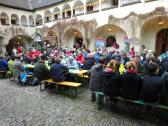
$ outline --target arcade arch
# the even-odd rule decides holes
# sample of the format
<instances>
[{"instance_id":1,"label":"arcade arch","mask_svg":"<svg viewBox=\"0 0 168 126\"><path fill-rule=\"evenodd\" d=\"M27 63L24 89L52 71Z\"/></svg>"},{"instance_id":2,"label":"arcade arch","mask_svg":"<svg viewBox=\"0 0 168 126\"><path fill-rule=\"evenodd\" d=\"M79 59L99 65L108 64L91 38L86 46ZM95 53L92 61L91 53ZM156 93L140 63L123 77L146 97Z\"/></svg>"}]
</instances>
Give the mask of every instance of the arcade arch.
<instances>
[{"instance_id":1,"label":"arcade arch","mask_svg":"<svg viewBox=\"0 0 168 126\"><path fill-rule=\"evenodd\" d=\"M71 29L67 30L64 34L63 39L63 46L66 47L73 48L82 47L83 43L83 36L81 32L76 29Z\"/></svg>"},{"instance_id":2,"label":"arcade arch","mask_svg":"<svg viewBox=\"0 0 168 126\"><path fill-rule=\"evenodd\" d=\"M141 39L142 45L146 45L145 46L148 50L152 50L156 52L159 56L160 55L164 52L168 50L168 35L167 31L168 27L167 21L168 23L168 17L164 16L159 16L155 17L145 22L141 30Z\"/></svg>"}]
</instances>

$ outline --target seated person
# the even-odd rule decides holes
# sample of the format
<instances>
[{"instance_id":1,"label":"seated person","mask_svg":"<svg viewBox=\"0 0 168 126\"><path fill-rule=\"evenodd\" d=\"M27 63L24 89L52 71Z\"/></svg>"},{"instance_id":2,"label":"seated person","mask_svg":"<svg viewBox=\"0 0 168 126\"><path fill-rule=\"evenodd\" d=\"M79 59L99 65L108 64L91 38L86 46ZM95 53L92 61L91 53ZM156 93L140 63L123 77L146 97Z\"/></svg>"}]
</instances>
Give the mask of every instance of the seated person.
<instances>
[{"instance_id":1,"label":"seated person","mask_svg":"<svg viewBox=\"0 0 168 126\"><path fill-rule=\"evenodd\" d=\"M104 68L103 64L104 62L104 58L100 58L99 61L99 63L93 66L92 67L89 72L90 74L90 81L89 85L91 92L91 100L93 103L96 99L96 96L94 92L99 92L103 91L102 79L102 75Z\"/></svg>"},{"instance_id":2,"label":"seated person","mask_svg":"<svg viewBox=\"0 0 168 126\"><path fill-rule=\"evenodd\" d=\"M160 97L160 102L163 104L168 105L168 67L165 72L162 76L161 78L163 86L162 87Z\"/></svg>"},{"instance_id":3,"label":"seated person","mask_svg":"<svg viewBox=\"0 0 168 126\"><path fill-rule=\"evenodd\" d=\"M103 86L103 91L105 95L112 97L116 97L120 95L120 91L119 78L120 77L119 73L117 69L116 62L115 60L111 60L108 64L105 70L103 71L102 76L103 82L102 80Z\"/></svg>"},{"instance_id":4,"label":"seated person","mask_svg":"<svg viewBox=\"0 0 168 126\"><path fill-rule=\"evenodd\" d=\"M138 100L140 96L140 93L142 85L142 81L141 76L137 75L137 67L135 62L131 61L130 61L126 63L126 69L127 69L126 73L124 73L121 77L121 97L129 100Z\"/></svg>"},{"instance_id":5,"label":"seated person","mask_svg":"<svg viewBox=\"0 0 168 126\"><path fill-rule=\"evenodd\" d=\"M143 75L145 72L145 68L143 64L141 64L140 60L141 62L141 58L140 55L135 55L134 58L134 60L137 66L137 73L141 75Z\"/></svg>"},{"instance_id":6,"label":"seated person","mask_svg":"<svg viewBox=\"0 0 168 126\"><path fill-rule=\"evenodd\" d=\"M69 70L68 69L66 66L60 63L61 61L62 60L58 57L57 57L54 64L51 66L50 71L51 76L52 80L56 81L57 82L65 81L67 78L66 79L66 74L67 74Z\"/></svg>"},{"instance_id":7,"label":"seated person","mask_svg":"<svg viewBox=\"0 0 168 126\"><path fill-rule=\"evenodd\" d=\"M81 64L82 66L84 62L84 57L82 53L83 52L79 52L76 58L77 62Z\"/></svg>"},{"instance_id":8,"label":"seated person","mask_svg":"<svg viewBox=\"0 0 168 126\"><path fill-rule=\"evenodd\" d=\"M83 68L85 70L90 70L91 68L95 63L94 56L92 54L88 54L84 61Z\"/></svg>"},{"instance_id":9,"label":"seated person","mask_svg":"<svg viewBox=\"0 0 168 126\"><path fill-rule=\"evenodd\" d=\"M8 62L8 66L10 74L11 76L13 73L13 65L15 58L15 56L11 56L10 60Z\"/></svg>"},{"instance_id":10,"label":"seated person","mask_svg":"<svg viewBox=\"0 0 168 126\"><path fill-rule=\"evenodd\" d=\"M43 55L40 59L40 62L39 60L36 64L35 62L34 71L34 73L35 77L39 80L37 81L41 81L46 80L50 78L50 72L48 68L45 64L45 58Z\"/></svg>"},{"instance_id":11,"label":"seated person","mask_svg":"<svg viewBox=\"0 0 168 126\"><path fill-rule=\"evenodd\" d=\"M157 63L152 61L149 61L147 68L148 74L145 75L143 79L143 84L141 92L141 99L145 101L145 102L154 103L158 102L159 98L159 94L162 87L162 85L161 78L158 76L159 72L159 67Z\"/></svg>"},{"instance_id":12,"label":"seated person","mask_svg":"<svg viewBox=\"0 0 168 126\"><path fill-rule=\"evenodd\" d=\"M21 57L20 56L16 56L13 64L13 74L14 78L18 78L18 79L21 83L21 74L25 72L24 66L22 62L21 61Z\"/></svg>"},{"instance_id":13,"label":"seated person","mask_svg":"<svg viewBox=\"0 0 168 126\"><path fill-rule=\"evenodd\" d=\"M70 69L78 69L79 67L77 61L71 56L69 56L67 62L67 67Z\"/></svg>"}]
</instances>

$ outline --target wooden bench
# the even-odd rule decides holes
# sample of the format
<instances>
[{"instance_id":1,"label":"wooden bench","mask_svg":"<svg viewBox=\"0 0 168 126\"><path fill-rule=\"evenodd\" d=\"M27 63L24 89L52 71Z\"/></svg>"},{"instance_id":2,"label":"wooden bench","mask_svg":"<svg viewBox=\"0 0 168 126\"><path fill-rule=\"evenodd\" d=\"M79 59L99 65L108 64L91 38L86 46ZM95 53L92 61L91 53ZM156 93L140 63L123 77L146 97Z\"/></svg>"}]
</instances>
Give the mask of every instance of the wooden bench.
<instances>
[{"instance_id":1,"label":"wooden bench","mask_svg":"<svg viewBox=\"0 0 168 126\"><path fill-rule=\"evenodd\" d=\"M134 100L129 100L119 97L113 97L113 99L118 99L116 100L124 101L132 103L140 104L141 105L150 106L156 108L168 110L168 106L160 104L150 103L145 102L142 100L132 101ZM98 102L99 100L100 95L106 97L107 100L107 96L102 92L94 92L97 96L98 94ZM99 110L100 106L98 103L98 108Z\"/></svg>"},{"instance_id":2,"label":"wooden bench","mask_svg":"<svg viewBox=\"0 0 168 126\"><path fill-rule=\"evenodd\" d=\"M77 89L80 85L81 87L81 83L72 82L66 81L60 82L56 82L51 79L47 79L49 80L45 80L40 83L40 91L42 91L42 82L45 86L46 83L52 84L50 83L54 84L59 85L70 87L71 87L75 88L75 92L77 97Z\"/></svg>"}]
</instances>

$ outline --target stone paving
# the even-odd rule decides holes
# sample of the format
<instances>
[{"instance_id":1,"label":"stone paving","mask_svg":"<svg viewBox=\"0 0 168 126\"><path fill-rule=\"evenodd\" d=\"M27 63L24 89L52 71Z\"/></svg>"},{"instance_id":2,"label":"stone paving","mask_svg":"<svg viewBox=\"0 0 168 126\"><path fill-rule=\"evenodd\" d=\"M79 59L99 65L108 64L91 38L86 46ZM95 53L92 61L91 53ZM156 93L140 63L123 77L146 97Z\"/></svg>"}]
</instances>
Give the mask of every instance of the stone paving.
<instances>
[{"instance_id":1,"label":"stone paving","mask_svg":"<svg viewBox=\"0 0 168 126\"><path fill-rule=\"evenodd\" d=\"M41 92L39 90L39 86L34 87L28 86L22 86L18 85L14 82L10 82L9 80L0 80L0 126L158 126L168 126L167 120L159 116L155 116L155 114L129 114L129 110L122 109L118 108L114 109L115 111L111 111L108 109L103 109L98 112L96 103L90 102L90 93L88 89L86 89L76 98L63 94L59 94L52 90L48 90Z\"/></svg>"}]
</instances>

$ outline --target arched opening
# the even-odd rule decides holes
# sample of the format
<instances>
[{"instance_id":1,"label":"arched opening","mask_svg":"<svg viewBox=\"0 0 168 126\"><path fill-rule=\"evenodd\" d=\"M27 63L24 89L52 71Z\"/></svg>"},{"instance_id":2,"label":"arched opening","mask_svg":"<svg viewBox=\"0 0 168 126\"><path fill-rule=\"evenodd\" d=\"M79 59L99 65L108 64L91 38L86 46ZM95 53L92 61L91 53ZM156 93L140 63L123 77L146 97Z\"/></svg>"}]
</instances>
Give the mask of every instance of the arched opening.
<instances>
[{"instance_id":1,"label":"arched opening","mask_svg":"<svg viewBox=\"0 0 168 126\"><path fill-rule=\"evenodd\" d=\"M52 44L56 46L58 46L58 41L57 34L53 31L49 31L47 35L44 39L44 41L48 43L48 44Z\"/></svg>"},{"instance_id":2,"label":"arched opening","mask_svg":"<svg viewBox=\"0 0 168 126\"><path fill-rule=\"evenodd\" d=\"M41 15L39 13L36 17L36 26L44 25L43 24L43 19Z\"/></svg>"},{"instance_id":3,"label":"arched opening","mask_svg":"<svg viewBox=\"0 0 168 126\"><path fill-rule=\"evenodd\" d=\"M27 21L27 19L25 15L22 15L21 18L21 25L24 27L28 26Z\"/></svg>"},{"instance_id":4,"label":"arched opening","mask_svg":"<svg viewBox=\"0 0 168 126\"><path fill-rule=\"evenodd\" d=\"M29 25L30 27L34 27L34 19L32 15L30 15L29 18Z\"/></svg>"},{"instance_id":5,"label":"arched opening","mask_svg":"<svg viewBox=\"0 0 168 126\"><path fill-rule=\"evenodd\" d=\"M62 9L62 18L67 18L71 17L71 8L69 4L65 4Z\"/></svg>"},{"instance_id":6,"label":"arched opening","mask_svg":"<svg viewBox=\"0 0 168 126\"><path fill-rule=\"evenodd\" d=\"M168 52L168 27L167 29L163 29L158 32L156 36L156 45L157 49L156 47L156 53L159 55L166 52L167 50Z\"/></svg>"},{"instance_id":7,"label":"arched opening","mask_svg":"<svg viewBox=\"0 0 168 126\"><path fill-rule=\"evenodd\" d=\"M145 46L148 50L152 50L156 52L158 54L156 55L161 55L162 52L166 51L167 47L167 32L168 26L167 21L168 23L168 17L164 16L158 16L156 17L155 17L145 22L141 30L141 46L144 45L145 45Z\"/></svg>"},{"instance_id":8,"label":"arched opening","mask_svg":"<svg viewBox=\"0 0 168 126\"><path fill-rule=\"evenodd\" d=\"M87 13L95 12L99 10L99 1L97 0L87 0L86 7Z\"/></svg>"},{"instance_id":9,"label":"arched opening","mask_svg":"<svg viewBox=\"0 0 168 126\"><path fill-rule=\"evenodd\" d=\"M0 52L2 52L2 46L3 48L2 44L3 46L3 41L4 39L1 35L0 37Z\"/></svg>"},{"instance_id":10,"label":"arched opening","mask_svg":"<svg viewBox=\"0 0 168 126\"><path fill-rule=\"evenodd\" d=\"M9 25L9 18L7 14L5 13L1 13L0 19L1 21L1 25Z\"/></svg>"},{"instance_id":11,"label":"arched opening","mask_svg":"<svg viewBox=\"0 0 168 126\"><path fill-rule=\"evenodd\" d=\"M118 49L120 47L122 49L129 50L127 49L126 49L126 45L124 41L126 36L127 36L127 34L124 30L119 27L114 25L108 24L109 25L105 25L100 27L96 29L94 33L95 45L91 45L94 46L96 46L96 48L108 48L106 49L116 48Z\"/></svg>"},{"instance_id":12,"label":"arched opening","mask_svg":"<svg viewBox=\"0 0 168 126\"><path fill-rule=\"evenodd\" d=\"M64 36L63 45L65 47L74 48L78 48L82 47L83 43L83 37L81 32L75 29L69 29L69 30L65 32Z\"/></svg>"},{"instance_id":13,"label":"arched opening","mask_svg":"<svg viewBox=\"0 0 168 126\"><path fill-rule=\"evenodd\" d=\"M57 7L56 7L53 12L54 20L57 20L61 18L61 13L59 8Z\"/></svg>"},{"instance_id":14,"label":"arched opening","mask_svg":"<svg viewBox=\"0 0 168 126\"><path fill-rule=\"evenodd\" d=\"M115 7L119 6L118 5L118 0L101 0L101 8L102 10L109 9Z\"/></svg>"},{"instance_id":15,"label":"arched opening","mask_svg":"<svg viewBox=\"0 0 168 126\"><path fill-rule=\"evenodd\" d=\"M52 20L52 15L50 10L46 10L45 13L44 17L45 15L45 23L51 22Z\"/></svg>"},{"instance_id":16,"label":"arched opening","mask_svg":"<svg viewBox=\"0 0 168 126\"><path fill-rule=\"evenodd\" d=\"M73 6L73 15L75 16L76 15L80 15L84 14L84 5L82 1L79 0L75 2Z\"/></svg>"},{"instance_id":17,"label":"arched opening","mask_svg":"<svg viewBox=\"0 0 168 126\"><path fill-rule=\"evenodd\" d=\"M33 39L31 37L24 35L20 35L16 36L9 40L9 43L6 48L7 52L11 54L13 49L16 48L16 49L20 46L22 46L23 50L28 50L28 48L32 46L33 42Z\"/></svg>"},{"instance_id":18,"label":"arched opening","mask_svg":"<svg viewBox=\"0 0 168 126\"><path fill-rule=\"evenodd\" d=\"M12 14L11 17L11 24L14 25L19 25L19 19L17 15L16 14Z\"/></svg>"}]
</instances>

